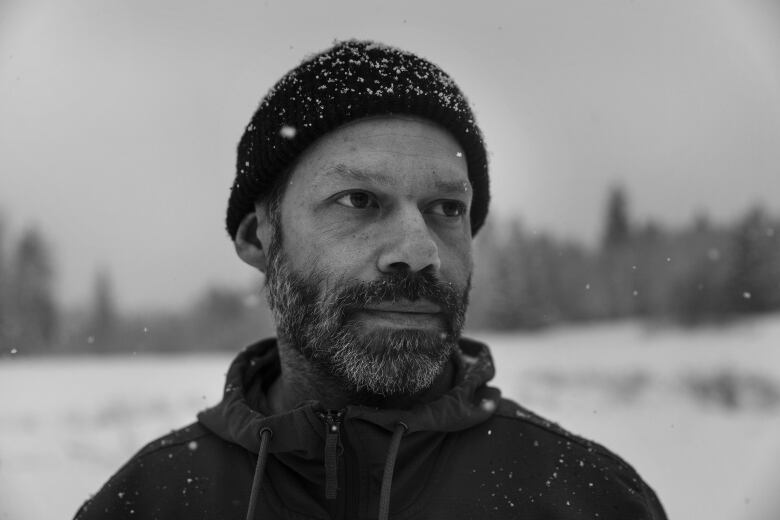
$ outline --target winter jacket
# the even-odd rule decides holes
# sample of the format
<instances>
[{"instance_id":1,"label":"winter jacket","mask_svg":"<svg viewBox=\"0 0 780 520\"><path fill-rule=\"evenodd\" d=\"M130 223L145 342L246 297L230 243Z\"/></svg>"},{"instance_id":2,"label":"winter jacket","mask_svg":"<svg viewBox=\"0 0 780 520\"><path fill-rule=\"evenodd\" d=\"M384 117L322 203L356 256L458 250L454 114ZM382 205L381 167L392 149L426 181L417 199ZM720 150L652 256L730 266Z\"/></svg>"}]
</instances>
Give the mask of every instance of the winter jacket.
<instances>
[{"instance_id":1,"label":"winter jacket","mask_svg":"<svg viewBox=\"0 0 780 520\"><path fill-rule=\"evenodd\" d=\"M265 392L281 370L275 339L258 342L244 350L230 366L222 403L199 414L197 422L150 443L121 468L76 514L76 520L110 519L343 519L464 519L481 518L541 520L545 519L655 520L667 518L655 494L628 464L600 445L573 435L501 396L499 390L485 385L495 373L487 346L464 338L455 357L456 379L451 390L434 401L402 411L351 405L342 410L325 410L315 401L303 402L290 411L273 416L263 412L268 409Z\"/></svg>"}]
</instances>

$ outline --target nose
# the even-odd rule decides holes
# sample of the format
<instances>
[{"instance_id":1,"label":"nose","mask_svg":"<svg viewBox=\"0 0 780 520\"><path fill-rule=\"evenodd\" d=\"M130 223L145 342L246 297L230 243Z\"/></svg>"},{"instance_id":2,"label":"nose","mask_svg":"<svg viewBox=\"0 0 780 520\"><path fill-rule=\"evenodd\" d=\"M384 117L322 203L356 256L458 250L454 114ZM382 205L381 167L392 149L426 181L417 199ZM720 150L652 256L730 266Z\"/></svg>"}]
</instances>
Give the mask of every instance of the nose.
<instances>
[{"instance_id":1,"label":"nose","mask_svg":"<svg viewBox=\"0 0 780 520\"><path fill-rule=\"evenodd\" d=\"M441 266L438 247L436 242L432 236L424 217L416 207L399 213L395 218L388 220L384 233L386 238L384 242L384 246L377 260L377 266L380 272L387 273L403 271L418 272L427 269L438 272Z\"/></svg>"}]
</instances>

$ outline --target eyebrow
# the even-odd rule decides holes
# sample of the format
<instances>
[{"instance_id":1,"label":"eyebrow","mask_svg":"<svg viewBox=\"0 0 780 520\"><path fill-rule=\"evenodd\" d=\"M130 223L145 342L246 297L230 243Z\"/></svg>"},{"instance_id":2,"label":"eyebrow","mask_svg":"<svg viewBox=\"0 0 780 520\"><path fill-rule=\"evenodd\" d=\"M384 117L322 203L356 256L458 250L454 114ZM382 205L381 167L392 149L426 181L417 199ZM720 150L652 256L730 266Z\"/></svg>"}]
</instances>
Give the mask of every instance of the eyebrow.
<instances>
[{"instance_id":1,"label":"eyebrow","mask_svg":"<svg viewBox=\"0 0 780 520\"><path fill-rule=\"evenodd\" d=\"M338 164L325 172L329 175L334 175L348 180L377 183L384 185L391 186L397 185L397 180L390 176L379 172L373 172L355 169L342 164Z\"/></svg>"},{"instance_id":2,"label":"eyebrow","mask_svg":"<svg viewBox=\"0 0 780 520\"><path fill-rule=\"evenodd\" d=\"M326 175L334 175L344 179L362 182L376 183L387 186L397 186L398 180L392 176L382 173L351 168L343 164L338 164L331 168L325 171ZM434 179L434 187L439 191L447 193L463 193L471 190L471 183L466 181L449 181Z\"/></svg>"}]
</instances>

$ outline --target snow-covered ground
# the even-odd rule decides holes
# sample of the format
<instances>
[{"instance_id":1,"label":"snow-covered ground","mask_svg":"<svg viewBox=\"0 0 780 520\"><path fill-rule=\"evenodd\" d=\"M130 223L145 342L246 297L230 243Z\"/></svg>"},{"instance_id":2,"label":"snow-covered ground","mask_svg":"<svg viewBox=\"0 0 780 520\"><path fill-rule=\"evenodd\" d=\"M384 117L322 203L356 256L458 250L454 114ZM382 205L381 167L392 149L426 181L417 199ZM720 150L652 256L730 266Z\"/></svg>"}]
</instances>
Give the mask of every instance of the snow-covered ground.
<instances>
[{"instance_id":1,"label":"snow-covered ground","mask_svg":"<svg viewBox=\"0 0 780 520\"><path fill-rule=\"evenodd\" d=\"M777 520L780 516L780 372L780 315L730 327L686 332L669 329L648 329L636 323L563 328L540 334L522 335L470 334L491 344L498 369L496 382L507 395L577 433L597 440L630 461L656 490L672 519L743 520ZM42 520L70 518L83 500L145 442L193 419L196 411L219 400L223 377L231 356L225 354L174 356L144 356L29 359L6 355L0 358L0 520Z\"/></svg>"}]
</instances>

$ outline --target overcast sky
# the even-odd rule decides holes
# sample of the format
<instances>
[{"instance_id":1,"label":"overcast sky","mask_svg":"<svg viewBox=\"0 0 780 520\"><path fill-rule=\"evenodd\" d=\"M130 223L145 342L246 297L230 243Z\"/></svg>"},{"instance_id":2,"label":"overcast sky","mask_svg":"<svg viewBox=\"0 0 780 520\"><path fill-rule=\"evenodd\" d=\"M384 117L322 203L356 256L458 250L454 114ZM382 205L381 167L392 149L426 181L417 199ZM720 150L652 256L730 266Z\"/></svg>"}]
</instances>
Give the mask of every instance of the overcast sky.
<instances>
[{"instance_id":1,"label":"overcast sky","mask_svg":"<svg viewBox=\"0 0 780 520\"><path fill-rule=\"evenodd\" d=\"M38 225L53 247L61 299L68 304L88 298L96 268L109 268L123 306L180 306L212 282L238 285L254 279L251 271L236 258L223 223L237 140L265 90L306 55L329 46L334 39L372 38L414 51L439 64L453 76L471 100L490 149L494 215L520 215L526 227L593 244L599 235L607 187L618 182L628 189L633 214L639 222L651 218L669 226L684 226L696 213L708 212L716 222L734 218L756 202L780 214L780 2L769 0L639 0L476 2L313 2L106 0L62 1L0 0L0 211L12 235L29 225Z\"/></svg>"}]
</instances>

